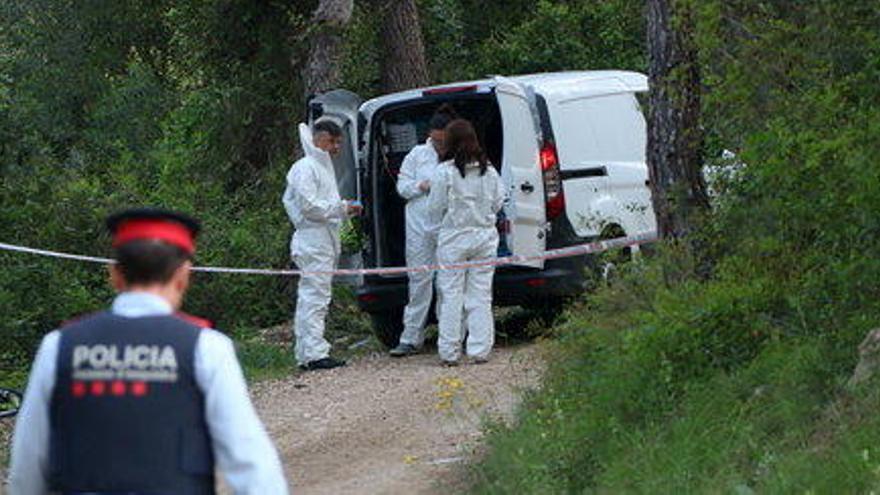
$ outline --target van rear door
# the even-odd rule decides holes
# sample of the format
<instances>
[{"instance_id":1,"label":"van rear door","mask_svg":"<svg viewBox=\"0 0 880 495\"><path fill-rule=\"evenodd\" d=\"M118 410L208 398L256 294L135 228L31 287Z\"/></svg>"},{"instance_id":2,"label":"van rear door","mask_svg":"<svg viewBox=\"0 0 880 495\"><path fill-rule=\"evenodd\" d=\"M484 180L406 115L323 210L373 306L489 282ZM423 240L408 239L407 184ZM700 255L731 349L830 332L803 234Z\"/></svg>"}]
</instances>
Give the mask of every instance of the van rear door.
<instances>
[{"instance_id":1,"label":"van rear door","mask_svg":"<svg viewBox=\"0 0 880 495\"><path fill-rule=\"evenodd\" d=\"M497 77L495 91L501 115L503 131L502 174L509 196L509 202L505 210L510 223L507 243L514 255L531 256L543 254L546 246L546 219L543 183L539 160L539 134L527 95L521 86L505 78ZM544 260L539 260L517 264L543 269Z\"/></svg>"},{"instance_id":2,"label":"van rear door","mask_svg":"<svg viewBox=\"0 0 880 495\"><path fill-rule=\"evenodd\" d=\"M330 119L342 128L344 135L343 139L346 144L343 148L341 154L333 159L340 196L344 199L354 199L361 200L360 170L358 152L358 120L359 110L362 100L358 95L347 90L339 89L320 94L309 101L308 108L308 123L311 127L318 119Z\"/></svg>"}]
</instances>

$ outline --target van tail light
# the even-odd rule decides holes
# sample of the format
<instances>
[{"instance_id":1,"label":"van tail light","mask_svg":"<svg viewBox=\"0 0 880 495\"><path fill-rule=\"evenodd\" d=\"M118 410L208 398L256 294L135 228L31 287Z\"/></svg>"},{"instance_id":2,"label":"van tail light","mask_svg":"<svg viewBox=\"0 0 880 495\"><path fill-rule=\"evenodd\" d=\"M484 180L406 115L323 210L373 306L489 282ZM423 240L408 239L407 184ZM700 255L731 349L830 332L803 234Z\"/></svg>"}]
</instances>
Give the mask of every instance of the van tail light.
<instances>
[{"instance_id":1,"label":"van tail light","mask_svg":"<svg viewBox=\"0 0 880 495\"><path fill-rule=\"evenodd\" d=\"M373 303L378 302L380 298L377 295L373 294L361 294L358 298L360 302L365 303Z\"/></svg>"},{"instance_id":2,"label":"van tail light","mask_svg":"<svg viewBox=\"0 0 880 495\"><path fill-rule=\"evenodd\" d=\"M528 287L537 288L546 286L547 282L547 280L542 278L533 278L525 280L525 283Z\"/></svg>"},{"instance_id":3,"label":"van tail light","mask_svg":"<svg viewBox=\"0 0 880 495\"><path fill-rule=\"evenodd\" d=\"M550 141L545 142L540 152L540 159L544 185L546 208L546 217L548 221L553 220L561 215L565 209L565 200L557 152L554 144Z\"/></svg>"}]
</instances>

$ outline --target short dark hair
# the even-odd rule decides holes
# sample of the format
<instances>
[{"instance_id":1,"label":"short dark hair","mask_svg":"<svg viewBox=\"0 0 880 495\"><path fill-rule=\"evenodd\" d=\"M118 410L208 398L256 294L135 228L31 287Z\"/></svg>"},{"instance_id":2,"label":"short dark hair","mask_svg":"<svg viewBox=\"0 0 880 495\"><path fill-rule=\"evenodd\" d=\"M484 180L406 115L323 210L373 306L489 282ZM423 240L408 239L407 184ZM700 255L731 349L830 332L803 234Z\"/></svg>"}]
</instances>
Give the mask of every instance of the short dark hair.
<instances>
[{"instance_id":1,"label":"short dark hair","mask_svg":"<svg viewBox=\"0 0 880 495\"><path fill-rule=\"evenodd\" d=\"M341 137L343 134L342 128L334 122L327 120L323 120L316 122L313 126L313 135L321 132L325 132L329 134L335 138Z\"/></svg>"},{"instance_id":2,"label":"short dark hair","mask_svg":"<svg viewBox=\"0 0 880 495\"><path fill-rule=\"evenodd\" d=\"M115 249L115 257L119 268L125 280L129 284L139 285L169 282L178 268L192 258L187 252L176 246L157 240L146 239L130 241Z\"/></svg>"},{"instance_id":3,"label":"short dark hair","mask_svg":"<svg viewBox=\"0 0 880 495\"><path fill-rule=\"evenodd\" d=\"M436 109L429 121L429 130L444 130L449 123L459 117L457 113L450 103L445 103Z\"/></svg>"}]
</instances>

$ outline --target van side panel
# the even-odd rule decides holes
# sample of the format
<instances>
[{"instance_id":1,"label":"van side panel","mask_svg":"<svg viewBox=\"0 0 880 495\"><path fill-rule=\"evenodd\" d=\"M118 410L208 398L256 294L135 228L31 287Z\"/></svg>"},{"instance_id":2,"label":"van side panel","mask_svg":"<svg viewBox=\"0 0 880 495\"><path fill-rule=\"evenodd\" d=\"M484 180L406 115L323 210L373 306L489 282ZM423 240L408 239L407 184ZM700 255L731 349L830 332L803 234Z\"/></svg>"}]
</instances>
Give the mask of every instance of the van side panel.
<instances>
[{"instance_id":1,"label":"van side panel","mask_svg":"<svg viewBox=\"0 0 880 495\"><path fill-rule=\"evenodd\" d=\"M610 162L645 162L646 124L632 93L559 100L549 107L562 171L573 170L589 167L606 165Z\"/></svg>"},{"instance_id":2,"label":"van side panel","mask_svg":"<svg viewBox=\"0 0 880 495\"><path fill-rule=\"evenodd\" d=\"M654 221L647 181L648 177L645 161L646 137L646 124L633 92L623 92L603 95L577 96L570 93L547 96L548 109L556 141L566 200L566 213L578 237L590 238L599 236L607 225L614 224L621 226L627 234L634 234L653 229Z\"/></svg>"}]
</instances>

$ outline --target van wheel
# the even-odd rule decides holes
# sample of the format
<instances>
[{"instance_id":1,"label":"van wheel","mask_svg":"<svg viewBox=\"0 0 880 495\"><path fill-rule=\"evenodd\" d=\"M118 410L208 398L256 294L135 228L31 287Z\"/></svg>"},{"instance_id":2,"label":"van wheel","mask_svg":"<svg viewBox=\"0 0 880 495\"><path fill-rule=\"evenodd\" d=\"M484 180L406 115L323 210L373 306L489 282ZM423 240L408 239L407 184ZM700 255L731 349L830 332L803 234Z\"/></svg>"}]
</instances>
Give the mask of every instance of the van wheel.
<instances>
[{"instance_id":1,"label":"van wheel","mask_svg":"<svg viewBox=\"0 0 880 495\"><path fill-rule=\"evenodd\" d=\"M403 330L403 307L397 307L382 312L370 314L374 333L378 340L389 349L395 347L398 343Z\"/></svg>"}]
</instances>

